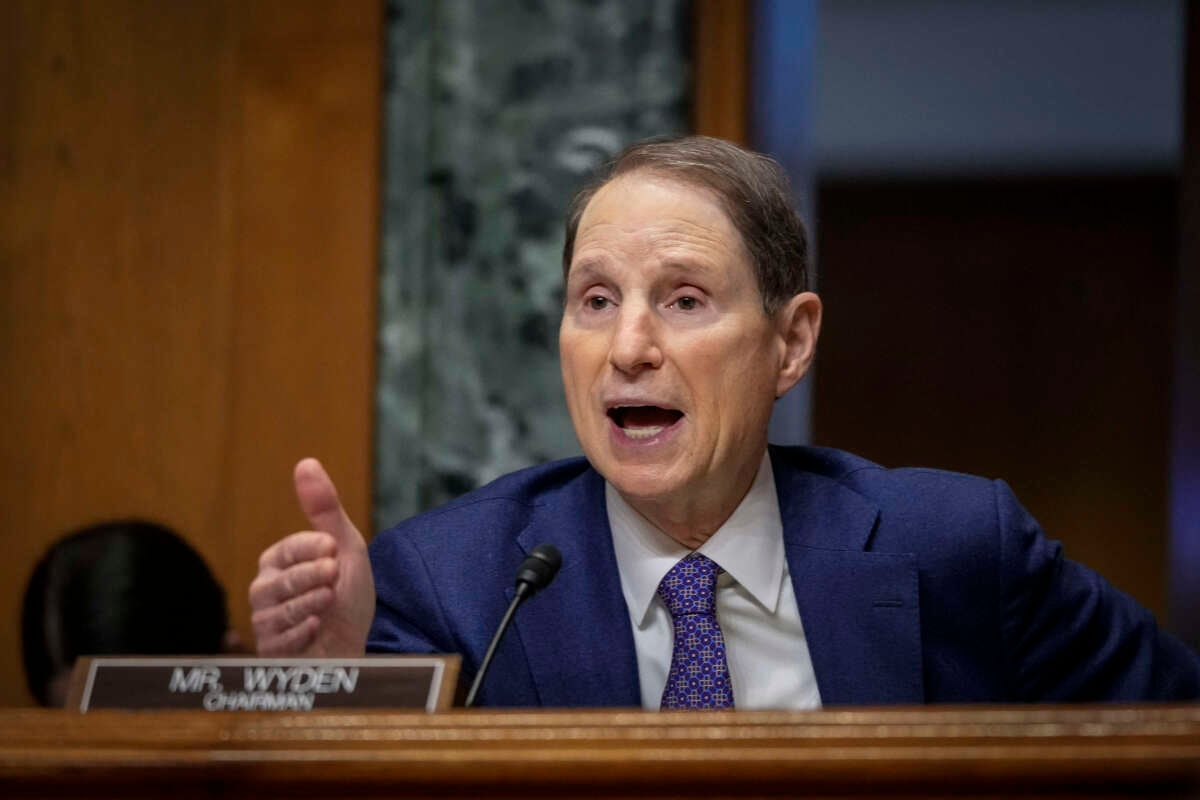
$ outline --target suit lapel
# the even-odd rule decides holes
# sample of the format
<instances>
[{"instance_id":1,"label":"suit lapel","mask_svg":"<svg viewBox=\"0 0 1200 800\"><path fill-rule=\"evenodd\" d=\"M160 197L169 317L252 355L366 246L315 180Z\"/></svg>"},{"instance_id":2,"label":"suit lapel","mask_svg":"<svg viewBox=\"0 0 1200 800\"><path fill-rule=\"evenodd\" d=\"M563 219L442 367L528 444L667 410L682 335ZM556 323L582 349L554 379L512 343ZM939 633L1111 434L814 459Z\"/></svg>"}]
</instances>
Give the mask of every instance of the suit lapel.
<instances>
[{"instance_id":1,"label":"suit lapel","mask_svg":"<svg viewBox=\"0 0 1200 800\"><path fill-rule=\"evenodd\" d=\"M781 451L772 450L772 463L776 478L788 564L823 705L921 703L924 699L921 655L917 565L914 555L866 552L879 516L878 509L861 495L831 479L793 467Z\"/></svg>"},{"instance_id":2,"label":"suit lapel","mask_svg":"<svg viewBox=\"0 0 1200 800\"><path fill-rule=\"evenodd\" d=\"M554 584L524 604L514 622L542 706L640 706L640 687L629 614L622 593L604 499L603 481L593 469L548 498L537 510L530 525L516 538L524 553L546 541L561 549L564 564Z\"/></svg>"}]
</instances>

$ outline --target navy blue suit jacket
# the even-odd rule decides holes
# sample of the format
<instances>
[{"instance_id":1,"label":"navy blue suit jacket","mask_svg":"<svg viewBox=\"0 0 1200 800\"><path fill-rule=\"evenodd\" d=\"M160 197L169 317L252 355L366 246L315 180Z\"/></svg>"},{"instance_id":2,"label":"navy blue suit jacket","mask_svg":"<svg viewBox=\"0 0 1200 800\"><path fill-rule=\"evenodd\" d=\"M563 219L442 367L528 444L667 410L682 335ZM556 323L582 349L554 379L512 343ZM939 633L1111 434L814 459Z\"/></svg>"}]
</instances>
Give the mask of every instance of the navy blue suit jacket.
<instances>
[{"instance_id":1,"label":"navy blue suit jacket","mask_svg":"<svg viewBox=\"0 0 1200 800\"><path fill-rule=\"evenodd\" d=\"M870 704L1194 699L1200 696L1200 658L1158 628L1151 614L1095 573L1062 557L1059 545L1046 539L1003 482L933 470L889 470L842 452L823 448L770 448L781 511L788 564L824 706ZM481 704L515 706L640 706L640 689L630 619L621 589L604 499L603 479L581 458L519 471L378 535L370 546L378 606L368 645L369 652L461 653L467 679L473 675L512 595L516 567L534 546L548 541L563 552L563 568L553 584L521 608L478 697Z\"/></svg>"}]
</instances>

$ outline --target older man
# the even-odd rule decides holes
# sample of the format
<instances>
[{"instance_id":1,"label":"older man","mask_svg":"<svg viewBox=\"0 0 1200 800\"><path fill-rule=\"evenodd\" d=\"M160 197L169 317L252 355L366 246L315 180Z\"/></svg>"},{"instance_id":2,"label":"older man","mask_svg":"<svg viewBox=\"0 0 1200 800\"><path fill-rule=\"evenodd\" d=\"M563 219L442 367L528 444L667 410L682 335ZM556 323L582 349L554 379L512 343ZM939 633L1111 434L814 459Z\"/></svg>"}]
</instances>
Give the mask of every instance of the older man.
<instances>
[{"instance_id":1,"label":"older man","mask_svg":"<svg viewBox=\"0 0 1200 800\"><path fill-rule=\"evenodd\" d=\"M523 609L495 661L479 700L494 705L803 708L859 703L1154 699L1200 697L1200 659L1158 628L1150 614L1087 569L1063 559L1002 483L932 470L887 470L840 451L766 445L772 403L802 379L813 358L821 321L821 301L807 288L805 232L791 205L786 179L775 162L716 139L691 137L633 146L576 198L567 220L560 353L568 407L585 456L518 472L379 535L368 550L319 463L306 459L295 469L297 496L314 529L294 534L265 551L250 593L260 654L354 655L369 652L461 652L468 675L475 671L509 600L515 567L537 543L554 543L565 563L555 584Z\"/></svg>"}]
</instances>

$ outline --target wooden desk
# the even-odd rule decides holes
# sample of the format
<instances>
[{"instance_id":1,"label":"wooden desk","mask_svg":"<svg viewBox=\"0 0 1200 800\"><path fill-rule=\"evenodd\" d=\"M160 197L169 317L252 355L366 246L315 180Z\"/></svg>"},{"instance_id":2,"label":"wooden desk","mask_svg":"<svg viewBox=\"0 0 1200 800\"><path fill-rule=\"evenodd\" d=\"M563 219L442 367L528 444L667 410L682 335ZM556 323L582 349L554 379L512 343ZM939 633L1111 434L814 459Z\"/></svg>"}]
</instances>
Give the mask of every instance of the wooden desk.
<instances>
[{"instance_id":1,"label":"wooden desk","mask_svg":"<svg viewBox=\"0 0 1200 800\"><path fill-rule=\"evenodd\" d=\"M559 797L972 796L1111 797L1145 795L1200 798L1200 705L872 709L811 712L646 713L639 711L459 711L430 715L407 713L311 713L97 712L82 716L64 712L0 710L0 796L173 797L353 797L488 796Z\"/></svg>"}]
</instances>

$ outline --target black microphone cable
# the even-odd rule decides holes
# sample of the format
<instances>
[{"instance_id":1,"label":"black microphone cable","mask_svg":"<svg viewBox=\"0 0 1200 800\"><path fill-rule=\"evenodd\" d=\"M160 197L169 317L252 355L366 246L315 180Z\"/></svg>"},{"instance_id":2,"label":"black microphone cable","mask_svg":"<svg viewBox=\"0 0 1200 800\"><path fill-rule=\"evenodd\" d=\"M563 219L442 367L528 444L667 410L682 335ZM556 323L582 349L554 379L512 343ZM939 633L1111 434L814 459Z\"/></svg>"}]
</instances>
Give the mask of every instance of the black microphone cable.
<instances>
[{"instance_id":1,"label":"black microphone cable","mask_svg":"<svg viewBox=\"0 0 1200 800\"><path fill-rule=\"evenodd\" d=\"M551 583L561 566L562 558L558 549L550 544L540 544L534 548L521 564L517 571L515 595L506 612L491 641L464 702L464 707L469 708L473 706L479 689L488 670L498 645L511 622L520 604Z\"/></svg>"}]
</instances>

